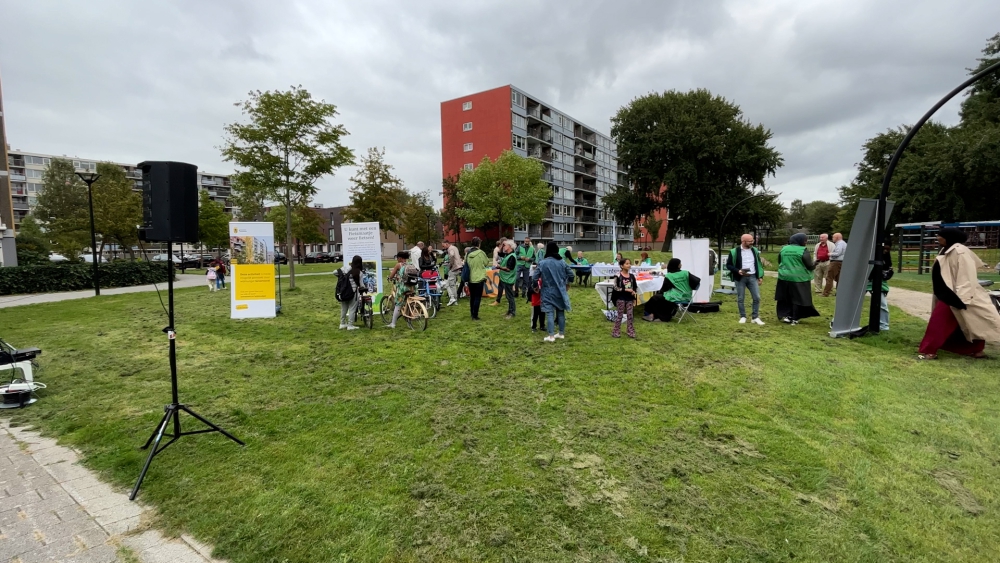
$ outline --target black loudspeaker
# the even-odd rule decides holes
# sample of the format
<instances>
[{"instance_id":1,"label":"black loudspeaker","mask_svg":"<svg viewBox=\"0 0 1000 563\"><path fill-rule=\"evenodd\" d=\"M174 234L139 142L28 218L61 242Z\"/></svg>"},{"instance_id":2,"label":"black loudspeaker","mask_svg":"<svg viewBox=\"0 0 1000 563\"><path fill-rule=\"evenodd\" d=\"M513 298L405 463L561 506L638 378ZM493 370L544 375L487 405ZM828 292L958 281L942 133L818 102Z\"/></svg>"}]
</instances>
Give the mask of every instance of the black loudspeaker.
<instances>
[{"instance_id":1,"label":"black loudspeaker","mask_svg":"<svg viewBox=\"0 0 1000 563\"><path fill-rule=\"evenodd\" d=\"M143 223L139 229L140 240L156 242L199 242L198 216L199 199L197 177L197 166L185 163L164 161L145 161L136 166L142 170Z\"/></svg>"}]
</instances>

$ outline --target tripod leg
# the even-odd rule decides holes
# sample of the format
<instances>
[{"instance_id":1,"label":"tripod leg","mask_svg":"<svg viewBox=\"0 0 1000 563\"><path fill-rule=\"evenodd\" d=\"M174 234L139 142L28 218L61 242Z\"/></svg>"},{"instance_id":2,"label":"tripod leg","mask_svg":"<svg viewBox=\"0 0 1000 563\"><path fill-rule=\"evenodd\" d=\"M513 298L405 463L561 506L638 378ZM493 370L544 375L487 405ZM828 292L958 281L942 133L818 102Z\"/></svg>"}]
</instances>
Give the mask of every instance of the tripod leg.
<instances>
[{"instance_id":1,"label":"tripod leg","mask_svg":"<svg viewBox=\"0 0 1000 563\"><path fill-rule=\"evenodd\" d=\"M173 412L170 405L165 408L165 413L160 423L156 428L147 441L140 449L147 449L156 437L158 433L162 434L164 428L164 424Z\"/></svg>"},{"instance_id":2,"label":"tripod leg","mask_svg":"<svg viewBox=\"0 0 1000 563\"><path fill-rule=\"evenodd\" d=\"M242 446L246 444L223 429L193 411L185 405L179 405L179 408L186 412L211 428L215 431L219 432L231 440Z\"/></svg>"},{"instance_id":3,"label":"tripod leg","mask_svg":"<svg viewBox=\"0 0 1000 563\"><path fill-rule=\"evenodd\" d=\"M129 496L129 500L134 500L151 463L153 458L156 454L164 433L171 414L175 413L176 405L171 405L166 408L167 411L158 428L154 433L155 439L153 446L150 450L145 463L134 487ZM150 445L147 442L147 447Z\"/></svg>"}]
</instances>

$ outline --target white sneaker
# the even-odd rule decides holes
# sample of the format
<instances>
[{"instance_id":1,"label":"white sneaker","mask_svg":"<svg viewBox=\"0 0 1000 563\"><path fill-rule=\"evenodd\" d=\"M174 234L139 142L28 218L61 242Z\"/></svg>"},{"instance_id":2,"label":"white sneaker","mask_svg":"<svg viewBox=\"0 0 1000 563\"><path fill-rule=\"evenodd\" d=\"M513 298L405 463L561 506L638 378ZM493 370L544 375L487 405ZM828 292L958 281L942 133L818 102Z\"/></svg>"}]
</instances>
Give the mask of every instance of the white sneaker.
<instances>
[{"instance_id":1,"label":"white sneaker","mask_svg":"<svg viewBox=\"0 0 1000 563\"><path fill-rule=\"evenodd\" d=\"M457 305L457 300L452 300L448 302L446 306L452 306Z\"/></svg>"},{"instance_id":2,"label":"white sneaker","mask_svg":"<svg viewBox=\"0 0 1000 563\"><path fill-rule=\"evenodd\" d=\"M556 337L554 336L547 336L543 338L544 343L545 342L554 342L556 341Z\"/></svg>"},{"instance_id":3,"label":"white sneaker","mask_svg":"<svg viewBox=\"0 0 1000 563\"><path fill-rule=\"evenodd\" d=\"M359 330L360 328L360 327L353 325L348 325L347 328L348 331L353 330Z\"/></svg>"},{"instance_id":4,"label":"white sneaker","mask_svg":"<svg viewBox=\"0 0 1000 563\"><path fill-rule=\"evenodd\" d=\"M395 327L395 325L393 324L388 324L390 325L386 325L386 328L390 329L394 329Z\"/></svg>"},{"instance_id":5,"label":"white sneaker","mask_svg":"<svg viewBox=\"0 0 1000 563\"><path fill-rule=\"evenodd\" d=\"M764 321L762 321L759 317L753 319L752 322L758 325L763 326L765 325Z\"/></svg>"},{"instance_id":6,"label":"white sneaker","mask_svg":"<svg viewBox=\"0 0 1000 563\"><path fill-rule=\"evenodd\" d=\"M339 327L340 329L344 329L348 328L348 325L345 323L341 323Z\"/></svg>"},{"instance_id":7,"label":"white sneaker","mask_svg":"<svg viewBox=\"0 0 1000 563\"><path fill-rule=\"evenodd\" d=\"M565 337L562 333L558 333L553 336L557 339L564 339Z\"/></svg>"},{"instance_id":8,"label":"white sneaker","mask_svg":"<svg viewBox=\"0 0 1000 563\"><path fill-rule=\"evenodd\" d=\"M746 317L741 317L738 322L740 323L738 324L745 324L747 321Z\"/></svg>"}]
</instances>

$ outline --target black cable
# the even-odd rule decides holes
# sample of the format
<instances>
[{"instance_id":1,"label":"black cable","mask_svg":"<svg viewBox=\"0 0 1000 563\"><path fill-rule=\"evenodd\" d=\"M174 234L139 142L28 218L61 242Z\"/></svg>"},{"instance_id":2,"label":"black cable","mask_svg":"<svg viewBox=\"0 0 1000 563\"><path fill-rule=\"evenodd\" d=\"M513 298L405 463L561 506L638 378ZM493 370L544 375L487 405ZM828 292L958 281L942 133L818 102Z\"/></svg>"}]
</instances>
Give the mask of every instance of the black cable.
<instances>
[{"instance_id":1,"label":"black cable","mask_svg":"<svg viewBox=\"0 0 1000 563\"><path fill-rule=\"evenodd\" d=\"M164 303L156 282L153 282L154 288L156 291L157 295L165 314L167 317L169 323L169 313ZM152 266L148 256L145 250L142 245L142 241L138 241L138 245L143 256L145 260L148 265ZM168 256L168 260L172 260L172 255ZM168 266L168 275L171 269Z\"/></svg>"}]
</instances>

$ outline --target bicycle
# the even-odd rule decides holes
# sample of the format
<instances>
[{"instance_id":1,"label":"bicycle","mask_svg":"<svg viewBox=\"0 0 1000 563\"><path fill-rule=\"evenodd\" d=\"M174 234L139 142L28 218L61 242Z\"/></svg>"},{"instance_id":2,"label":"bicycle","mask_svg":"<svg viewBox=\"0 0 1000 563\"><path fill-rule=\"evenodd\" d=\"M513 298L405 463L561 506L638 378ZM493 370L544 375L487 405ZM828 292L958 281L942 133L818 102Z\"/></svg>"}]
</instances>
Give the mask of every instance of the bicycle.
<instances>
[{"instance_id":1,"label":"bicycle","mask_svg":"<svg viewBox=\"0 0 1000 563\"><path fill-rule=\"evenodd\" d=\"M424 298L408 291L404 293L405 300L401 308L401 317L405 319L408 327L414 330L420 329L421 331L426 330L429 317L428 311L424 304ZM384 325L391 325L396 302L398 298L395 284L392 284L392 288L389 294L385 295L380 302L381 315Z\"/></svg>"},{"instance_id":2,"label":"bicycle","mask_svg":"<svg viewBox=\"0 0 1000 563\"><path fill-rule=\"evenodd\" d=\"M361 299L358 314L362 319L363 324L370 329L373 329L374 325L374 317L372 297L368 294L361 295Z\"/></svg>"},{"instance_id":3,"label":"bicycle","mask_svg":"<svg viewBox=\"0 0 1000 563\"><path fill-rule=\"evenodd\" d=\"M418 296L425 300L429 318L435 318L441 307L441 300L440 279L437 271L426 271L421 273L420 286L418 290Z\"/></svg>"}]
</instances>

